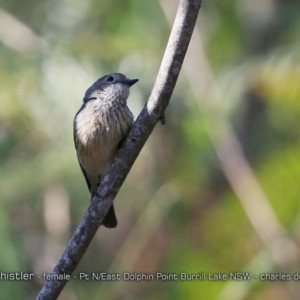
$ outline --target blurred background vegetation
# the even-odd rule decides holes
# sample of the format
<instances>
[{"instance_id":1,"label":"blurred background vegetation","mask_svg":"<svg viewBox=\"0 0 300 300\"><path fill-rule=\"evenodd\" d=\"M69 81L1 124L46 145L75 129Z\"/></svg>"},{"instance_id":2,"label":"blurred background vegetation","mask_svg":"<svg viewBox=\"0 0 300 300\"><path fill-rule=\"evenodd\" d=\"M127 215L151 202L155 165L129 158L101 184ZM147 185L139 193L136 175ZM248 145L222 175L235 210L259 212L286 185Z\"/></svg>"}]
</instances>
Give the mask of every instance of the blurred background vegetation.
<instances>
[{"instance_id":1,"label":"blurred background vegetation","mask_svg":"<svg viewBox=\"0 0 300 300\"><path fill-rule=\"evenodd\" d=\"M299 194L300 170L300 104L300 2L296 0L217 0L203 1L199 18L181 75L166 113L166 126L158 124L135 164L115 201L119 225L114 231L101 227L75 273L83 272L138 273L206 273L206 280L180 281L115 281L111 282L71 280L58 299L229 299L298 299L299 287L296 281L261 280L261 274L294 274L299 272L300 207ZM37 276L51 271L90 202L88 191L79 167L73 145L72 120L80 106L85 90L98 78L105 74L118 71L141 80L131 90L129 105L136 117L150 94L165 49L178 1L164 0L155 1L123 0L98 1L94 0L27 1L1 0L0 5L0 235L0 272L34 272ZM42 278L31 281L1 281L0 299L34 299L43 283ZM209 281L208 273L252 272L251 281Z\"/></svg>"}]
</instances>

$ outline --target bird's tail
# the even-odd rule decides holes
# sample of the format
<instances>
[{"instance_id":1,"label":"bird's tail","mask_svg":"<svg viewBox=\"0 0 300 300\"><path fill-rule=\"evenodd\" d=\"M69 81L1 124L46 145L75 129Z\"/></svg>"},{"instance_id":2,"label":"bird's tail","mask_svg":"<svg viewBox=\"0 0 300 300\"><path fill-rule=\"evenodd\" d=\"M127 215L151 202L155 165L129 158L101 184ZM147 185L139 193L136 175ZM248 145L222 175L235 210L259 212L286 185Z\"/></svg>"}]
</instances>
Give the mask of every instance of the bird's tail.
<instances>
[{"instance_id":1,"label":"bird's tail","mask_svg":"<svg viewBox=\"0 0 300 300\"><path fill-rule=\"evenodd\" d=\"M115 214L114 205L112 204L104 218L103 221L102 225L106 227L107 228L115 228L117 225L117 219Z\"/></svg>"}]
</instances>

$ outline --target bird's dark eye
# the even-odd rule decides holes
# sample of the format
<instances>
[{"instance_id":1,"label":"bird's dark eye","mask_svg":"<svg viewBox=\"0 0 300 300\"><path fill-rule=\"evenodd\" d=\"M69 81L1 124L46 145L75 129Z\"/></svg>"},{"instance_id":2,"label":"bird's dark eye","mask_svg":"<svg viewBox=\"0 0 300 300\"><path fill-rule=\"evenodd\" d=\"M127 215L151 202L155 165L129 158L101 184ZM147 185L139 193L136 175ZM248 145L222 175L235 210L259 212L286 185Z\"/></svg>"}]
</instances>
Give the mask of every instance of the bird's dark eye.
<instances>
[{"instance_id":1,"label":"bird's dark eye","mask_svg":"<svg viewBox=\"0 0 300 300\"><path fill-rule=\"evenodd\" d=\"M106 79L106 81L110 83L114 81L114 77L112 76L108 76Z\"/></svg>"}]
</instances>

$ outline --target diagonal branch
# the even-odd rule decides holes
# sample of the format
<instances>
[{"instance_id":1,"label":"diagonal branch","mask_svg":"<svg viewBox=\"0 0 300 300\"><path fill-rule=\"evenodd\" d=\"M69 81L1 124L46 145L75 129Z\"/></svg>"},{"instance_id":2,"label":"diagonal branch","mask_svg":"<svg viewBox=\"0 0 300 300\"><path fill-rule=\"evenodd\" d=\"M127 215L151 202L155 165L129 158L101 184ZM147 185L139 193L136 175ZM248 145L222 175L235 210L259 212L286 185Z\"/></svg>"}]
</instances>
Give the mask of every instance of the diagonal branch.
<instances>
[{"instance_id":1,"label":"diagonal branch","mask_svg":"<svg viewBox=\"0 0 300 300\"><path fill-rule=\"evenodd\" d=\"M168 104L177 80L193 31L201 4L201 0L180 0L178 9L169 40L153 90L147 103L141 112L108 173L102 182L98 190L98 196L95 196L63 253L50 275L50 280L46 281L42 289L36 299L40 300L44 299L51 300L57 298L68 280L68 276L72 274L82 257L100 225L113 200L117 194L139 153L155 126L163 114ZM59 280L55 277L59 275L64 276L63 280Z\"/></svg>"}]
</instances>

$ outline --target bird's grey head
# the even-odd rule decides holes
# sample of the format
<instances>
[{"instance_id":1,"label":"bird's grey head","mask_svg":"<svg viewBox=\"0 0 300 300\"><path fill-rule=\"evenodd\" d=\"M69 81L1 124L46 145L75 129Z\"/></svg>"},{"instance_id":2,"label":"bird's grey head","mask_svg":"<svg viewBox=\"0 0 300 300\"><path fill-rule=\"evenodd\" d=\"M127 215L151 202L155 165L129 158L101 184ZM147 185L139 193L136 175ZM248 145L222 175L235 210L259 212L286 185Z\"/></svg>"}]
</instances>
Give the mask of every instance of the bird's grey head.
<instances>
[{"instance_id":1,"label":"bird's grey head","mask_svg":"<svg viewBox=\"0 0 300 300\"><path fill-rule=\"evenodd\" d=\"M86 92L83 100L85 103L91 100L97 99L104 102L109 104L113 104L114 102L126 105L126 101L129 94L129 88L139 80L137 79L129 79L124 75L120 73L112 73L114 74L109 74L102 77L97 80Z\"/></svg>"}]
</instances>

